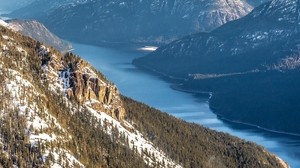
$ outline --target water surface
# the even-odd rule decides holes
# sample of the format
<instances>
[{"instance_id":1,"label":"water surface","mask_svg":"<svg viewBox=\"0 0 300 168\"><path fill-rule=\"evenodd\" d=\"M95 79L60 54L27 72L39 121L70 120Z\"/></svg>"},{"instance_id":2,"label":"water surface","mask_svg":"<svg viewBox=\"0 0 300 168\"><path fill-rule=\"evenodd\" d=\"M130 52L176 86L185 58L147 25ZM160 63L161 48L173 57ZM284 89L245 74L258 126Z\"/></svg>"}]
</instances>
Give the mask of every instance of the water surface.
<instances>
[{"instance_id":1,"label":"water surface","mask_svg":"<svg viewBox=\"0 0 300 168\"><path fill-rule=\"evenodd\" d=\"M208 98L202 98L197 95L177 91L170 88L171 83L164 80L159 76L147 73L138 69L134 66L131 63L133 59L145 55L146 53L139 50L132 50L131 47L120 48L98 47L88 45L73 43L74 52L79 55L84 59L88 61L104 74L110 80L116 84L121 92L123 94L136 100L140 101L187 121L197 123L218 131L226 132L244 139L258 143L288 162L293 168L300 168L300 137L286 135L269 132L245 125L227 122L220 119L210 110L207 102Z\"/></svg>"}]
</instances>

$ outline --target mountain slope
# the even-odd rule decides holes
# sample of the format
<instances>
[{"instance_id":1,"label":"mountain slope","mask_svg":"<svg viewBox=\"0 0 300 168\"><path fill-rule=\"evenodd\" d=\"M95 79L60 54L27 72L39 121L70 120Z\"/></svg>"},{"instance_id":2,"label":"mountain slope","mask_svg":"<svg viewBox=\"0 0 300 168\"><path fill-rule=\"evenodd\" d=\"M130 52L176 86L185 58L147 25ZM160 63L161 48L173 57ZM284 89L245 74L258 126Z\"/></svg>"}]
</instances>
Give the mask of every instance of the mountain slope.
<instances>
[{"instance_id":1,"label":"mountain slope","mask_svg":"<svg viewBox=\"0 0 300 168\"><path fill-rule=\"evenodd\" d=\"M246 122L268 128L287 132L300 133L298 122L288 122L299 116L298 112L300 109L297 102L299 92L297 87L285 87L288 86L295 86L298 82L296 75L299 69L299 15L300 0L273 0L255 9L248 15L243 18L224 25L210 33L202 33L189 36L160 48L154 52L143 58L133 61L136 65L168 75L183 78L190 79L186 88L198 90L215 91L214 97L211 102L211 107L215 107L215 111L219 114L234 120ZM241 99L235 104L233 100L236 100L235 96L239 98L239 92L245 93ZM247 79L248 75L252 80L238 80L241 79ZM283 115L289 109L289 115ZM263 81L267 76L268 82ZM254 92L249 91L254 89L258 90ZM273 108L275 103L277 108ZM281 94L273 94L277 92ZM291 80L286 81L287 78ZM232 92L225 92L229 90Z\"/></svg>"},{"instance_id":2,"label":"mountain slope","mask_svg":"<svg viewBox=\"0 0 300 168\"><path fill-rule=\"evenodd\" d=\"M269 1L271 0L247 0L248 3L254 7L256 7L260 5Z\"/></svg>"},{"instance_id":3,"label":"mountain slope","mask_svg":"<svg viewBox=\"0 0 300 168\"><path fill-rule=\"evenodd\" d=\"M261 147L226 134L209 130L197 125L187 123L120 95L116 87L112 84L100 73L79 57L69 53L62 55L57 51L46 47L40 43L0 26L0 77L1 81L0 94L1 119L0 136L0 165L4 167L13 167L13 165L21 167L126 167L233 167L287 167L286 163Z\"/></svg>"},{"instance_id":4,"label":"mountain slope","mask_svg":"<svg viewBox=\"0 0 300 168\"><path fill-rule=\"evenodd\" d=\"M136 0L125 2L118 0L112 1L88 1L83 3L71 4L60 3L61 6L47 9L51 11L37 15L30 10L32 7L28 6L23 10L12 12L12 17L33 18L42 21L51 30L57 34L71 39L94 43L105 42L148 42L159 43L166 42L191 33L202 31L210 31L229 21L242 17L251 11L252 7L244 1L211 0L202 2L185 0L184 1L164 0L155 1L151 0L142 1ZM39 6L37 3L44 3L38 0L35 6ZM82 21L78 25L78 20ZM25 11L27 14L23 15Z\"/></svg>"},{"instance_id":5,"label":"mountain slope","mask_svg":"<svg viewBox=\"0 0 300 168\"><path fill-rule=\"evenodd\" d=\"M263 70L267 70L266 66L271 66L294 52L297 52L297 37L299 31L298 24L298 13L296 1L291 2L281 3L275 0L257 8L244 18L234 21L221 27L210 33L203 33L192 35L176 41L159 49L145 57L135 62L141 62L163 72L169 72L173 75L184 76L188 74L199 73L205 74L234 73L251 71L256 69ZM158 63L150 63L155 59L161 61ZM184 60L182 64L177 63ZM221 67L220 62L224 63Z\"/></svg>"},{"instance_id":6,"label":"mountain slope","mask_svg":"<svg viewBox=\"0 0 300 168\"><path fill-rule=\"evenodd\" d=\"M8 27L14 30L22 33L23 35L28 36L38 41L40 41L47 45L52 46L58 50L62 52L66 52L72 49L72 45L67 42L61 39L52 33L42 24L35 20L8 20Z\"/></svg>"}]
</instances>

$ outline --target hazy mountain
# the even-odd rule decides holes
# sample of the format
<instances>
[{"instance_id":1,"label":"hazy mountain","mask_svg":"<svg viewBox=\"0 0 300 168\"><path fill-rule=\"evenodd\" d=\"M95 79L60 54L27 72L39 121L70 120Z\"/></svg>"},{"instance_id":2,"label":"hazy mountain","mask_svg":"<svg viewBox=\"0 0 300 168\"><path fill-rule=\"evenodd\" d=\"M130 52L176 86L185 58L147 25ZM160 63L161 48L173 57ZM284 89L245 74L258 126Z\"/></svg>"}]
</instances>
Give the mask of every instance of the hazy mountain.
<instances>
[{"instance_id":1,"label":"hazy mountain","mask_svg":"<svg viewBox=\"0 0 300 168\"><path fill-rule=\"evenodd\" d=\"M11 16L18 16L18 18L28 19L34 19L39 18L44 15L48 14L54 11L55 9L67 4L74 5L78 3L84 3L89 0L50 0L52 1L44 0L32 0L33 2L26 5L19 9L15 10L11 13Z\"/></svg>"},{"instance_id":2,"label":"hazy mountain","mask_svg":"<svg viewBox=\"0 0 300 168\"><path fill-rule=\"evenodd\" d=\"M206 129L198 125L187 123L120 95L117 87L110 82L99 72L81 58L70 53L63 55L59 52L27 37L6 28L7 24L0 21L0 49L0 96L0 126L0 167L7 167L101 167L240 167L287 167L287 164L277 157L259 146L222 133Z\"/></svg>"},{"instance_id":3,"label":"hazy mountain","mask_svg":"<svg viewBox=\"0 0 300 168\"><path fill-rule=\"evenodd\" d=\"M15 10L23 7L27 5L28 5L34 1L35 0L0 0L0 5L1 3L0 10Z\"/></svg>"},{"instance_id":4,"label":"hazy mountain","mask_svg":"<svg viewBox=\"0 0 300 168\"><path fill-rule=\"evenodd\" d=\"M296 86L299 82L297 76L299 69L299 16L300 13L298 9L300 5L300 0L274 0L254 9L249 15L237 20L229 23L209 33L201 33L189 36L162 47L145 57L134 61L136 65L168 75L184 78L190 78L194 89L196 89L215 90L214 96L211 102L212 107L220 114L235 120L239 120L252 123L273 129L300 133L299 126L294 119L299 117L299 91ZM234 104L235 96L240 98ZM202 85L202 81L207 86ZM244 94L239 96L239 92Z\"/></svg>"},{"instance_id":5,"label":"hazy mountain","mask_svg":"<svg viewBox=\"0 0 300 168\"><path fill-rule=\"evenodd\" d=\"M42 9L38 9L45 2L41 0L15 12L11 16L25 18L33 18L38 19L44 23L51 30L60 35L77 40L96 43L103 42L152 42L157 43L166 42L188 34L205 31L210 31L229 21L234 20L243 16L250 12L254 8L244 1L208 0L209 1L171 0L137 0L123 1L119 0L109 1L88 1L81 3L76 3L66 4L65 1L51 1L50 5L43 5ZM46 4L50 4L47 0Z\"/></svg>"},{"instance_id":6,"label":"hazy mountain","mask_svg":"<svg viewBox=\"0 0 300 168\"><path fill-rule=\"evenodd\" d=\"M23 35L28 36L49 46L52 46L62 52L66 52L72 49L72 45L67 42L61 39L49 31L44 25L39 22L35 20L10 20L8 21L7 21L9 25L9 28L22 33Z\"/></svg>"},{"instance_id":7,"label":"hazy mountain","mask_svg":"<svg viewBox=\"0 0 300 168\"><path fill-rule=\"evenodd\" d=\"M272 1L270 0L247 0L248 3L254 7L256 7L260 5L269 1Z\"/></svg>"}]
</instances>

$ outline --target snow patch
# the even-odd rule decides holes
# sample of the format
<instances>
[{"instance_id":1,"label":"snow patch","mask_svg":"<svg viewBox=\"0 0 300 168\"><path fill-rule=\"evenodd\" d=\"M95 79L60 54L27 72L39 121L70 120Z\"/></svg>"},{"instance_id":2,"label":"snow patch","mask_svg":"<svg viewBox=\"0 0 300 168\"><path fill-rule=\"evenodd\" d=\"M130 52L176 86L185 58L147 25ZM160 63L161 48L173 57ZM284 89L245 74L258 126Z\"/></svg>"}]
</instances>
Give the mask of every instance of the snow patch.
<instances>
[{"instance_id":1,"label":"snow patch","mask_svg":"<svg viewBox=\"0 0 300 168\"><path fill-rule=\"evenodd\" d=\"M7 23L4 21L0 19L0 25L4 27L8 27L8 23Z\"/></svg>"}]
</instances>

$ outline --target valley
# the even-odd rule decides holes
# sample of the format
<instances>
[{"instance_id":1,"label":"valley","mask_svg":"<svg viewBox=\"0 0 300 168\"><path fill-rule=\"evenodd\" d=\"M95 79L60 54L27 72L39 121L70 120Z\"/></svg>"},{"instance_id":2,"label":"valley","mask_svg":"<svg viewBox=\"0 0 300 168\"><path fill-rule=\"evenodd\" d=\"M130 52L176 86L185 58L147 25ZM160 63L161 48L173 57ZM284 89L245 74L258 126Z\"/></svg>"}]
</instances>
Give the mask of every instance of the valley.
<instances>
[{"instance_id":1,"label":"valley","mask_svg":"<svg viewBox=\"0 0 300 168\"><path fill-rule=\"evenodd\" d=\"M300 26L300 0L244 0L238 1L216 0L203 1L151 0L110 1L80 0L24 0L16 4L0 1L0 6L11 11L0 10L0 167L163 167L203 167L207 168L242 167L277 168L300 167L300 154L299 95L300 49L299 44Z\"/></svg>"},{"instance_id":2,"label":"valley","mask_svg":"<svg viewBox=\"0 0 300 168\"><path fill-rule=\"evenodd\" d=\"M4 167L114 167L232 167L242 166L246 167L277 168L287 168L288 164L277 156L269 152L264 148L252 142L246 141L228 134L211 130L200 125L187 122L138 102L121 94L115 84L111 82L99 71L80 57L71 53L61 53L54 48L43 44L10 28L8 24L1 20L0 33L0 113L0 150L0 164ZM89 47L87 51L93 51Z\"/></svg>"},{"instance_id":3,"label":"valley","mask_svg":"<svg viewBox=\"0 0 300 168\"><path fill-rule=\"evenodd\" d=\"M171 89L170 85L177 83L173 81L166 82L166 79L162 78L160 75L150 74L137 68L130 63L133 59L141 57L148 53L137 50L143 46L124 46L119 48L95 46L83 44L72 43L75 53L79 54L85 59L92 63L96 68L100 70L113 82L119 87L121 93L142 102L166 112L176 117L189 122L193 122L218 131L223 131L247 140L252 141L264 146L270 151L275 153L289 163L291 167L295 168L300 166L300 152L300 137L282 134L263 130L256 127L247 125L240 123L229 122L215 115L209 107L207 100L208 100L208 96L200 96L196 94L192 94L178 91Z\"/></svg>"}]
</instances>

